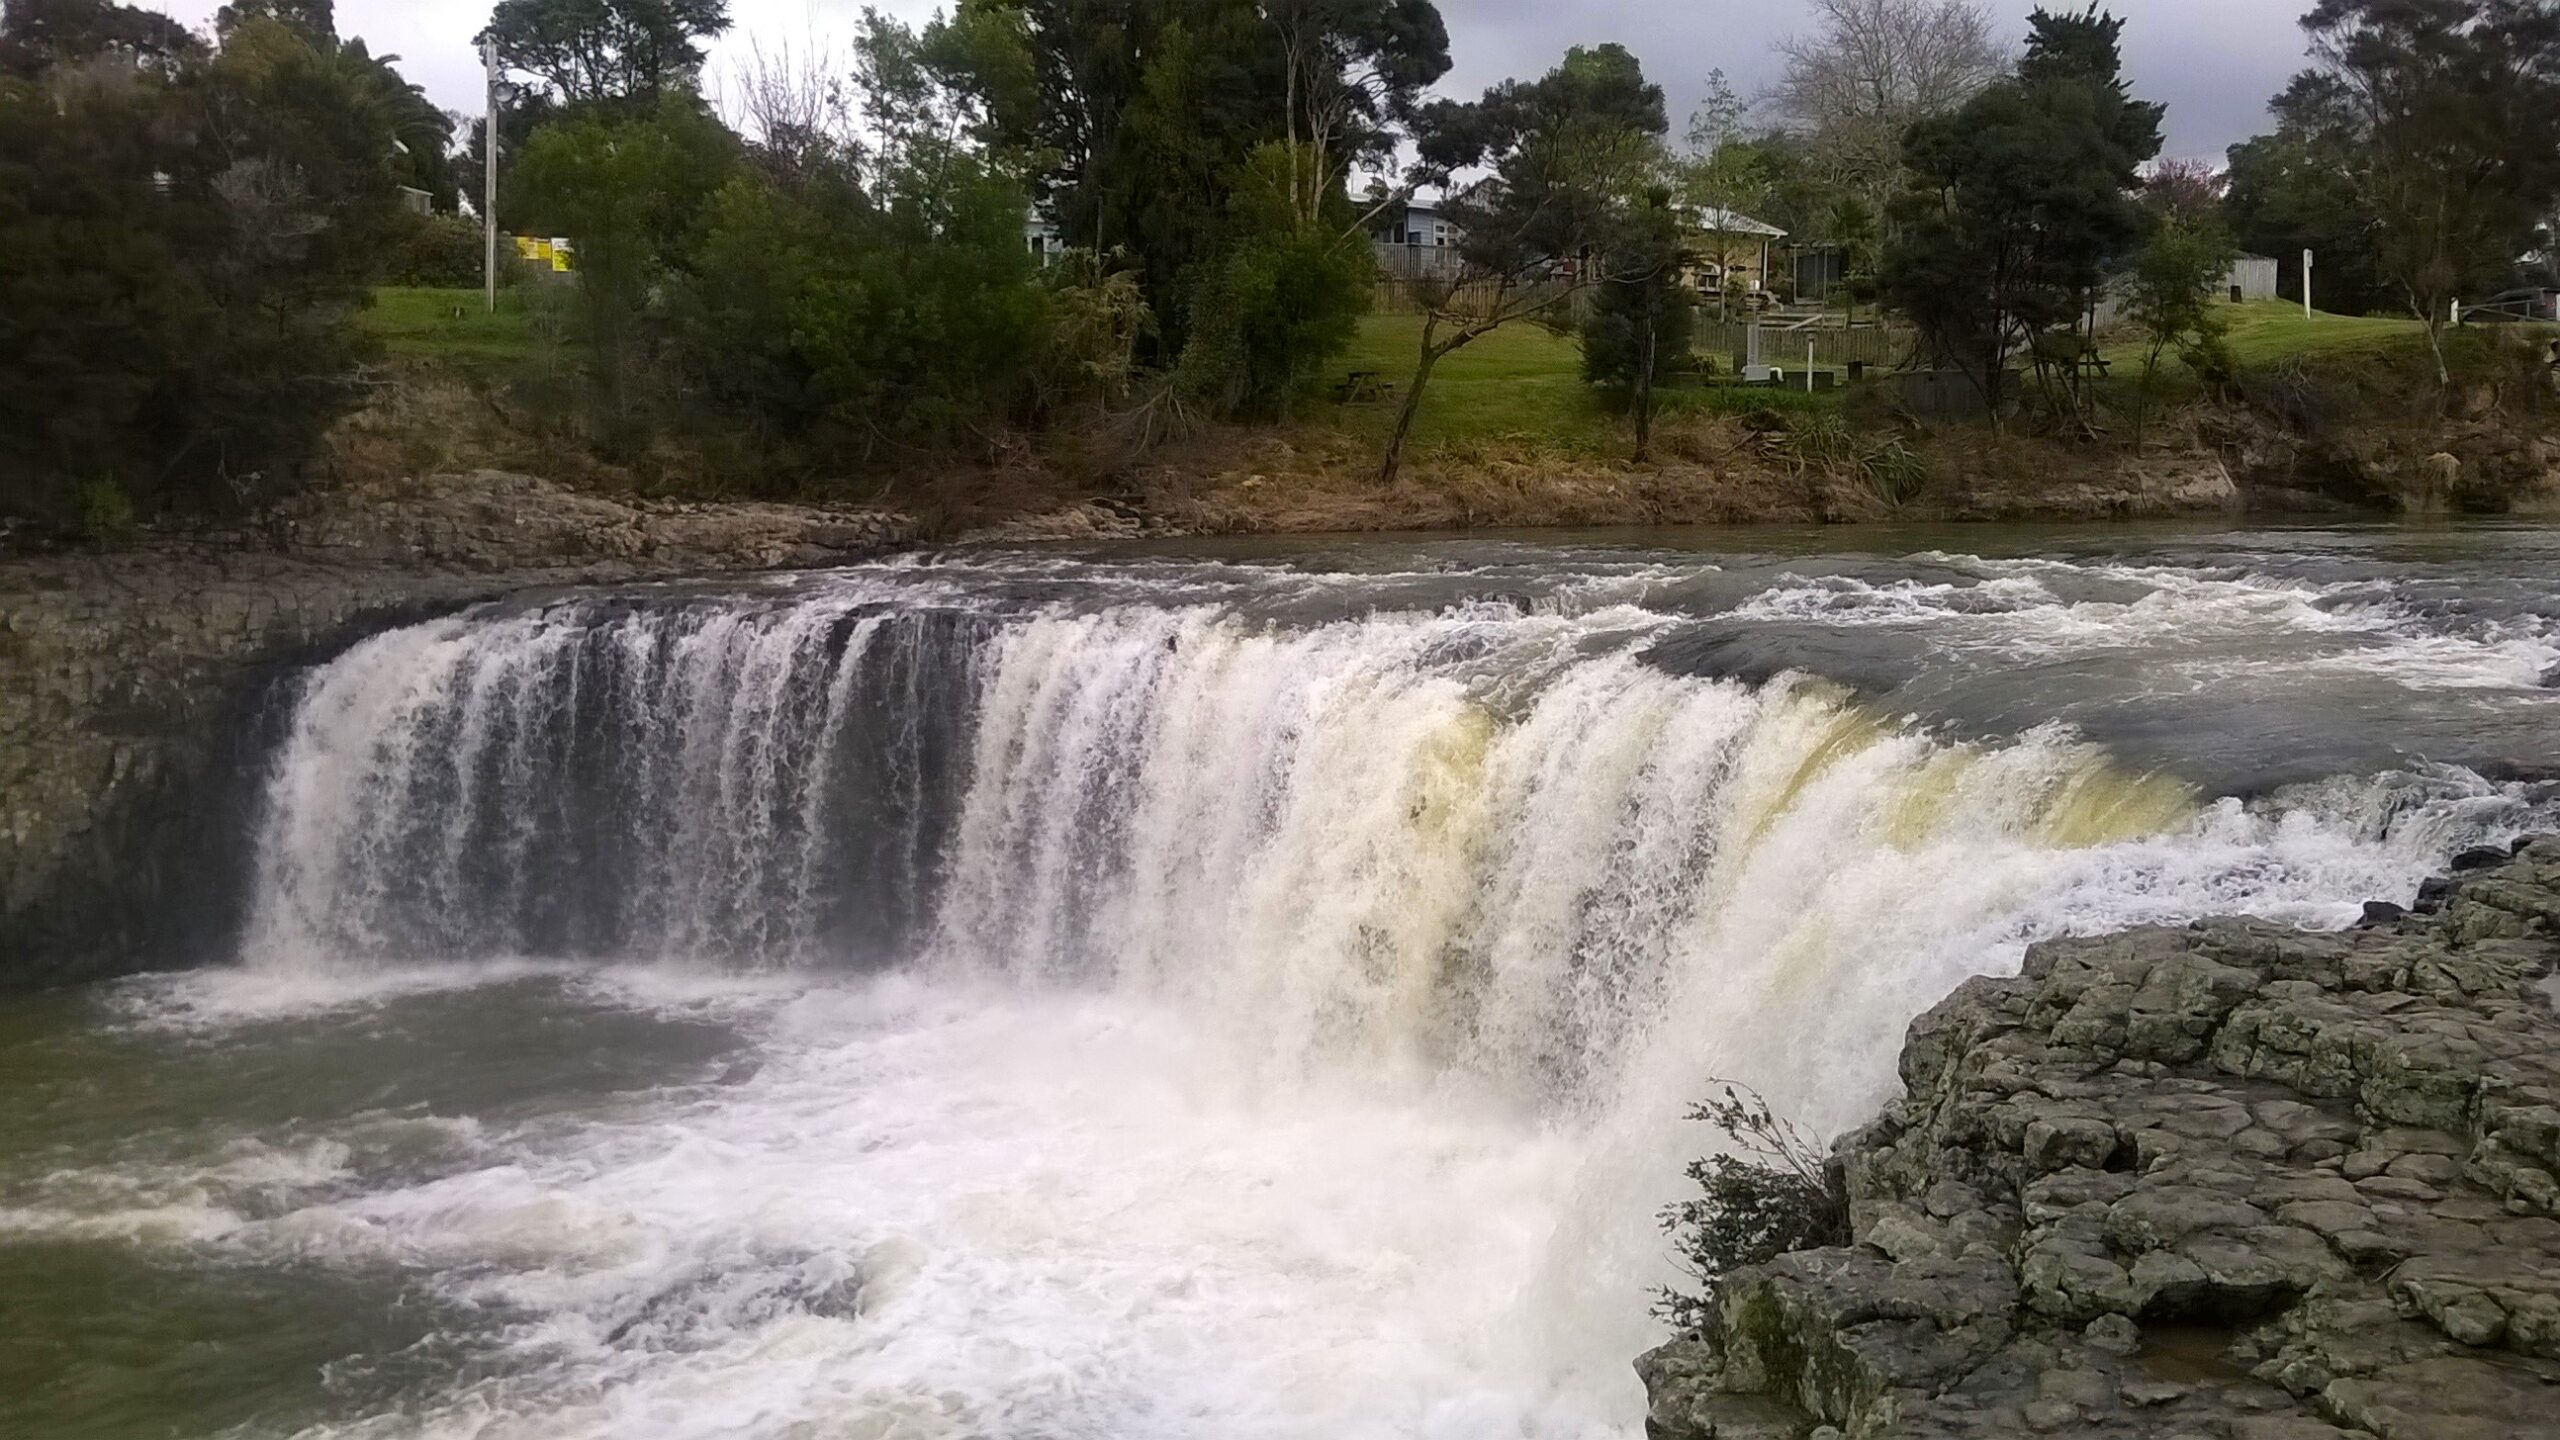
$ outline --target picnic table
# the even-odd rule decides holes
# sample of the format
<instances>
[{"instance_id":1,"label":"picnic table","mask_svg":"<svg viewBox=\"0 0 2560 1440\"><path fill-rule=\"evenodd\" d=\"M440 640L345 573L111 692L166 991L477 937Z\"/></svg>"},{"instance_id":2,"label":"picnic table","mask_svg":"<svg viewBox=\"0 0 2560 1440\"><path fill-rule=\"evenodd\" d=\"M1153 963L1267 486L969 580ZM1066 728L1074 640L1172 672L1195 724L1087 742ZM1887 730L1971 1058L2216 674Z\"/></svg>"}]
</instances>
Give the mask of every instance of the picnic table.
<instances>
[{"instance_id":1,"label":"picnic table","mask_svg":"<svg viewBox=\"0 0 2560 1440\"><path fill-rule=\"evenodd\" d=\"M1354 369L1347 372L1345 379L1336 385L1333 392L1336 402L1343 404L1382 400L1391 394L1394 387L1375 370Z\"/></svg>"}]
</instances>

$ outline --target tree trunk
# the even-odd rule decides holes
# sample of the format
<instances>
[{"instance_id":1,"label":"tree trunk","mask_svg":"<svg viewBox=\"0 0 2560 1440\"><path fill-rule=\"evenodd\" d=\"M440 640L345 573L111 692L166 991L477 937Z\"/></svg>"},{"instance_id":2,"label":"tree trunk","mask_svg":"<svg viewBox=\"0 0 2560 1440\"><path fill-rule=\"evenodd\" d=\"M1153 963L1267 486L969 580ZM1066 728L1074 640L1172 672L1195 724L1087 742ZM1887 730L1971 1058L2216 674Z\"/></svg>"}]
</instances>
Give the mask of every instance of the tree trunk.
<instances>
[{"instance_id":1,"label":"tree trunk","mask_svg":"<svg viewBox=\"0 0 2560 1440\"><path fill-rule=\"evenodd\" d=\"M1434 366L1446 351L1432 344L1432 324L1426 322L1422 348L1416 370L1388 441L1377 480L1381 487L1392 484L1398 473L1404 448L1417 415L1424 388Z\"/></svg>"},{"instance_id":2,"label":"tree trunk","mask_svg":"<svg viewBox=\"0 0 2560 1440\"><path fill-rule=\"evenodd\" d=\"M1634 393L1635 440L1633 458L1638 464L1650 461L1650 424L1656 343L1656 320L1650 303L1645 314L1642 330L1641 349Z\"/></svg>"}]
</instances>

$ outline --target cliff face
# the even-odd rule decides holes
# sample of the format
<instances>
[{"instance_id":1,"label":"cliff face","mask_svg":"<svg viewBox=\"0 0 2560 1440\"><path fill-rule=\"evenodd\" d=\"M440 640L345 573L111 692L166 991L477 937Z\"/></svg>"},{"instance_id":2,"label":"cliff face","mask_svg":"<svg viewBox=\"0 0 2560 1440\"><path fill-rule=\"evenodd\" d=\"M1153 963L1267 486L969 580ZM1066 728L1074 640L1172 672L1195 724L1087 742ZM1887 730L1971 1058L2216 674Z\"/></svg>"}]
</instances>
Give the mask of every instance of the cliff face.
<instances>
[{"instance_id":1,"label":"cliff face","mask_svg":"<svg viewBox=\"0 0 2560 1440\"><path fill-rule=\"evenodd\" d=\"M43 985L218 958L234 921L273 685L294 667L375 628L532 585L625 581L822 564L876 553L905 537L896 516L775 506L648 507L574 493L528 478L483 471L374 491L342 492L273 518L269 532L202 545L157 545L114 553L0 561L0 988Z\"/></svg>"},{"instance_id":2,"label":"cliff face","mask_svg":"<svg viewBox=\"0 0 2560 1440\"><path fill-rule=\"evenodd\" d=\"M2434 1440L2560 1436L2560 1023L2551 988L2560 949L2560 840L2465 856L2464 874L2432 885L2415 916L2371 906L2366 927L2328 935L2231 920L2036 946L2018 978L1970 982L1912 1026L1900 1064L1906 1094L1836 1148L1852 1210L1853 1246L1792 1253L1724 1277L1710 1331L1643 1356L1653 1440L1827 1436L2183 1436L2291 1440L2358 1435Z\"/></svg>"}]
</instances>

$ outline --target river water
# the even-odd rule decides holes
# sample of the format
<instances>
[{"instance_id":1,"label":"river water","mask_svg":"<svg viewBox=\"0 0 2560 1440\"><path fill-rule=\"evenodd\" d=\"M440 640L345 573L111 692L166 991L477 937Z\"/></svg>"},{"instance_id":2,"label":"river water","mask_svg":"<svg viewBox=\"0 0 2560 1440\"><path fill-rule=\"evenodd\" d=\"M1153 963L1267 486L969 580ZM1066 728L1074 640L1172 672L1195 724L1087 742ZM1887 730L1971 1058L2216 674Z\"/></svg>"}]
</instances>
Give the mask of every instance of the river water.
<instances>
[{"instance_id":1,"label":"river water","mask_svg":"<svg viewBox=\"0 0 2560 1440\"><path fill-rule=\"evenodd\" d=\"M245 933L198 971L9 1001L0 1022L0 1435L1006 1438L1626 1437L1642 1410L1628 1361L1656 1337L1646 1294L1672 1275L1652 1217L1706 1137L1678 1117L1714 1076L1742 1080L1826 1133L1887 1097L1902 1026L1969 974L2010 972L2031 939L2232 911L2342 926L2368 897L2405 899L2444 858L2560 819L2560 536L2534 529L1962 531L1675 534L954 552L758 583L535 595L376 636L297 680L249 847Z\"/></svg>"}]
</instances>

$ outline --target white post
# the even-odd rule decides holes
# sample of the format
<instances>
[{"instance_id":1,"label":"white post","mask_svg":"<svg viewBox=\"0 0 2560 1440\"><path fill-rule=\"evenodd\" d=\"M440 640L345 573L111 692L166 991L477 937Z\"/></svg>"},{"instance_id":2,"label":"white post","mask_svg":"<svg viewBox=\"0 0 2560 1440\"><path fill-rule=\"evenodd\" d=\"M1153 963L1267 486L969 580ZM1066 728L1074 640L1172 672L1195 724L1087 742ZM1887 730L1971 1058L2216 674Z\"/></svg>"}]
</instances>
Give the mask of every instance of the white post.
<instances>
[{"instance_id":1,"label":"white post","mask_svg":"<svg viewBox=\"0 0 2560 1440\"><path fill-rule=\"evenodd\" d=\"M1806 349L1805 389L1810 394L1814 389L1815 343L1808 338Z\"/></svg>"},{"instance_id":2,"label":"white post","mask_svg":"<svg viewBox=\"0 0 2560 1440\"><path fill-rule=\"evenodd\" d=\"M2314 257L2311 249L2307 248L2302 251L2302 295L2305 318L2310 319L2313 315L2312 282Z\"/></svg>"},{"instance_id":3,"label":"white post","mask_svg":"<svg viewBox=\"0 0 2560 1440\"><path fill-rule=\"evenodd\" d=\"M495 212L499 150L498 71L495 43L492 38L483 45L486 98L484 125L484 151L485 167L482 206L484 225L484 286L486 311L493 315L495 310L497 253L497 218Z\"/></svg>"}]
</instances>

